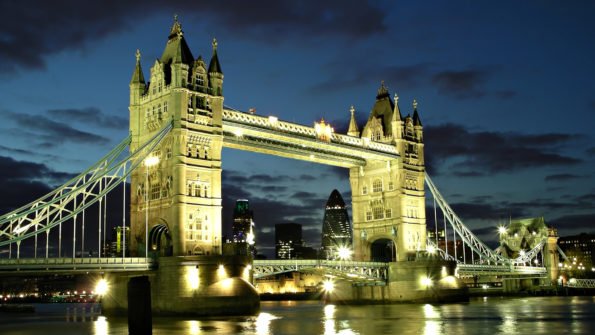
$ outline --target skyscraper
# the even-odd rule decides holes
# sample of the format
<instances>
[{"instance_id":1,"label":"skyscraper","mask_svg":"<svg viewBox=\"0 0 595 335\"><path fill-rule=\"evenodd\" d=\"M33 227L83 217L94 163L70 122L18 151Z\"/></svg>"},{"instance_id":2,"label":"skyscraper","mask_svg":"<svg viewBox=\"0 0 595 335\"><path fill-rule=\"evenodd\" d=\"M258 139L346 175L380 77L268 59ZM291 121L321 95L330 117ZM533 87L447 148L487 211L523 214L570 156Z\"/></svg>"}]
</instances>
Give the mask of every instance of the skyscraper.
<instances>
[{"instance_id":1,"label":"skyscraper","mask_svg":"<svg viewBox=\"0 0 595 335\"><path fill-rule=\"evenodd\" d=\"M254 238L254 229L253 212L254 211L250 210L249 201L245 199L238 199L234 208L233 219L232 231L233 237L233 242L238 243L244 242L250 244L248 245L253 245L255 241Z\"/></svg>"},{"instance_id":2,"label":"skyscraper","mask_svg":"<svg viewBox=\"0 0 595 335\"><path fill-rule=\"evenodd\" d=\"M301 248L303 244L302 237L302 225L294 223L287 223L283 224L275 224L275 243L276 259L284 259L301 258Z\"/></svg>"},{"instance_id":3,"label":"skyscraper","mask_svg":"<svg viewBox=\"0 0 595 335\"><path fill-rule=\"evenodd\" d=\"M351 226L346 208L345 203L340 193L335 188L331 193L326 204L322 230L322 248L324 256L328 259L336 258L338 248L341 247L352 248L352 231Z\"/></svg>"}]
</instances>

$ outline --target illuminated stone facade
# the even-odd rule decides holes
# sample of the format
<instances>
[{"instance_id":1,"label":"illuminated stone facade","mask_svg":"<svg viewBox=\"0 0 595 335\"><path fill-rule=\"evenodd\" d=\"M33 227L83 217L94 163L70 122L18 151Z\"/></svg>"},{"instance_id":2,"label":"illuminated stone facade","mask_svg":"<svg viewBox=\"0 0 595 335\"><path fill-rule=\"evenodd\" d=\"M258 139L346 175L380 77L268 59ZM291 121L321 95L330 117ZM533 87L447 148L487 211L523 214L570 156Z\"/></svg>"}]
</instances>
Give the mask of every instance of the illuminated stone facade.
<instances>
[{"instance_id":1,"label":"illuminated stone facade","mask_svg":"<svg viewBox=\"0 0 595 335\"><path fill-rule=\"evenodd\" d=\"M192 255L221 254L221 166L223 97L222 92L223 76L217 54L217 42L213 40L213 51L208 69L201 56L194 58L185 40L180 23L175 19L161 58L156 60L150 70L150 81L145 82L138 51L135 69L130 85L130 130L132 137L130 150L134 151L168 123L173 122L173 129L151 155L156 163L152 166L141 166L131 173L131 204L130 219L132 228L131 253L143 256L145 252L145 235L149 235L149 251L167 255ZM147 217L149 234L145 229Z\"/></svg>"},{"instance_id":2,"label":"illuminated stone facade","mask_svg":"<svg viewBox=\"0 0 595 335\"><path fill-rule=\"evenodd\" d=\"M353 239L355 259L365 261L373 259L372 246L376 241L386 241L394 245L394 259L401 261L414 258L417 251L425 249L426 243L425 199L424 186L425 171L424 160L423 128L417 110L417 102L413 102L413 116L402 117L398 104L398 97L392 99L383 83L379 90L368 120L360 135L354 115L353 109L348 135L360 137L369 142L379 142L396 146L399 157L388 161L380 161L368 160L364 166L350 168L350 181L352 193Z\"/></svg>"}]
</instances>

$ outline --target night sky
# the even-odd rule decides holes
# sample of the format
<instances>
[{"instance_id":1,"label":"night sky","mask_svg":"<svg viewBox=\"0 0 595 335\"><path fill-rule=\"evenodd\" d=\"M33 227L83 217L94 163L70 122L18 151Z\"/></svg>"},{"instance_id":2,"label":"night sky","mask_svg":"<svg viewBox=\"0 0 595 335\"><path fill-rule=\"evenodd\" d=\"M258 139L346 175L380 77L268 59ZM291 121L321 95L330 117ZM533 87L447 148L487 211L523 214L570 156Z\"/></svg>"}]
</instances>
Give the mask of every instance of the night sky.
<instances>
[{"instance_id":1,"label":"night sky","mask_svg":"<svg viewBox=\"0 0 595 335\"><path fill-rule=\"evenodd\" d=\"M416 98L424 131L427 169L444 196L467 225L486 241L497 239L495 226L515 218L542 216L563 235L595 231L595 3L590 1L368 1L179 1L168 3L145 1L0 1L0 186L0 209L2 213L33 200L88 167L128 134L129 82L134 69L136 48L140 49L146 79L156 58L160 57L176 12L193 55L210 60L212 38L218 39L218 53L224 75L225 105L241 110L256 109L255 113L307 125L324 118L339 132L346 132L350 105L354 105L361 130L375 100L376 91L383 79L391 95L397 93L402 114L412 113L412 101ZM347 170L224 148L223 156L224 230L229 231L233 201L239 198L249 199L255 215L259 248L270 255L275 223L294 222L303 224L305 241L311 246L319 247L324 205L334 187L351 203Z\"/></svg>"}]
</instances>

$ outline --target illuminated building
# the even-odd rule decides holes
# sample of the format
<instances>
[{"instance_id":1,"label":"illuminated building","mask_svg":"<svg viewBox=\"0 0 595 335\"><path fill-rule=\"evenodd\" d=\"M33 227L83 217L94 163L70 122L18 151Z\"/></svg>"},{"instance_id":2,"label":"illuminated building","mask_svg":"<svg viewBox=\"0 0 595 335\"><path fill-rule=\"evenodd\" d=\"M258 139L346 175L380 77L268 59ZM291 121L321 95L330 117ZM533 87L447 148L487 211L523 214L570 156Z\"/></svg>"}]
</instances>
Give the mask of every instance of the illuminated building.
<instances>
[{"instance_id":1,"label":"illuminated building","mask_svg":"<svg viewBox=\"0 0 595 335\"><path fill-rule=\"evenodd\" d=\"M329 259L336 258L337 250L340 247L352 248L352 241L351 226L345 203L340 193L336 189L332 191L326 204L322 230L322 237L321 241L323 253L323 257Z\"/></svg>"},{"instance_id":2,"label":"illuminated building","mask_svg":"<svg viewBox=\"0 0 595 335\"><path fill-rule=\"evenodd\" d=\"M275 254L277 259L291 259L300 258L301 254L302 240L302 225L294 223L275 224Z\"/></svg>"},{"instance_id":3,"label":"illuminated building","mask_svg":"<svg viewBox=\"0 0 595 335\"><path fill-rule=\"evenodd\" d=\"M561 237L558 240L558 244L560 248L565 253L569 260L569 264L565 264L569 267L573 267L574 269L592 271L592 268L595 264L595 234L591 234L581 233L583 234Z\"/></svg>"},{"instance_id":4,"label":"illuminated building","mask_svg":"<svg viewBox=\"0 0 595 335\"><path fill-rule=\"evenodd\" d=\"M250 210L249 201L245 199L238 199L234 208L233 219L232 231L233 237L233 242L239 243L240 242L245 242L250 244L254 244L254 229L253 212L254 211Z\"/></svg>"}]
</instances>

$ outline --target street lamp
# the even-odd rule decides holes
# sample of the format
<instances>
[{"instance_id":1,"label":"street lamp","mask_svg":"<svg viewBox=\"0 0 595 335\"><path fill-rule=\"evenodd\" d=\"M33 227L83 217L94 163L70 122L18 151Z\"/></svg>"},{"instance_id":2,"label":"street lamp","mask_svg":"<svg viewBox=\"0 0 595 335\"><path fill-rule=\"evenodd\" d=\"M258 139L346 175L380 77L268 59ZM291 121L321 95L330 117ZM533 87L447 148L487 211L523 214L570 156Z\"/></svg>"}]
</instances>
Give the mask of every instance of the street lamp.
<instances>
[{"instance_id":1,"label":"street lamp","mask_svg":"<svg viewBox=\"0 0 595 335\"><path fill-rule=\"evenodd\" d=\"M507 233L507 228L504 226L498 226L498 233L501 235L503 235Z\"/></svg>"},{"instance_id":2,"label":"street lamp","mask_svg":"<svg viewBox=\"0 0 595 335\"><path fill-rule=\"evenodd\" d=\"M159 162L159 157L155 156L149 156L144 160L144 164L146 168L146 172L145 195L146 216L145 221L145 258L148 258L148 225L149 203L149 195L148 195L150 187L149 186L149 168L158 164Z\"/></svg>"},{"instance_id":3,"label":"street lamp","mask_svg":"<svg viewBox=\"0 0 595 335\"><path fill-rule=\"evenodd\" d=\"M340 260L347 260L351 259L352 251L351 249L345 246L339 246L337 250L337 255Z\"/></svg>"}]
</instances>

